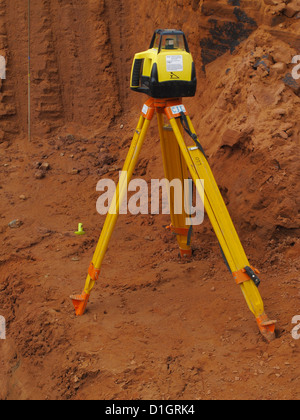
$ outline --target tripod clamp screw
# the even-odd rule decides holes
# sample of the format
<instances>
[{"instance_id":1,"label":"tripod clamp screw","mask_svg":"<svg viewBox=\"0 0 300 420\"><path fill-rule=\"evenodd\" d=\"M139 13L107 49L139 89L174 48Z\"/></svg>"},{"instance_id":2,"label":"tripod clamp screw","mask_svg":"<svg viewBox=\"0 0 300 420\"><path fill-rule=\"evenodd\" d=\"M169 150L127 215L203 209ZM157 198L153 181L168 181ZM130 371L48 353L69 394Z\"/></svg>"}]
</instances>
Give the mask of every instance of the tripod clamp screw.
<instances>
[{"instance_id":1,"label":"tripod clamp screw","mask_svg":"<svg viewBox=\"0 0 300 420\"><path fill-rule=\"evenodd\" d=\"M255 284L258 288L261 282L257 275L257 274L261 273L258 270L253 267L246 266L246 267L238 271L233 273L234 278L236 282L238 285L250 280L251 278Z\"/></svg>"}]
</instances>

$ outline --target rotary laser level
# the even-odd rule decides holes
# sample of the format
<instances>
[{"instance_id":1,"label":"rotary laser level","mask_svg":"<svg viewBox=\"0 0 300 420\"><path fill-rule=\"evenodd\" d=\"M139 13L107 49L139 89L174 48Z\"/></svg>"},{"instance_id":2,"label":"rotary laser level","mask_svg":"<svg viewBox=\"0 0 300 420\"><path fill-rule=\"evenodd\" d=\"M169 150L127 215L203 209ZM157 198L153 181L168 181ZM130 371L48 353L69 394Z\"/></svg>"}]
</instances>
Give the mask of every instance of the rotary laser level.
<instances>
[{"instance_id":1,"label":"rotary laser level","mask_svg":"<svg viewBox=\"0 0 300 420\"><path fill-rule=\"evenodd\" d=\"M197 83L195 67L192 56L190 52L186 38L182 31L172 29L162 30L160 29L155 31L150 46L149 50L136 54L133 63L131 77L131 89L138 92L144 93L154 98L167 98L190 97L194 96L196 92Z\"/></svg>"}]
</instances>

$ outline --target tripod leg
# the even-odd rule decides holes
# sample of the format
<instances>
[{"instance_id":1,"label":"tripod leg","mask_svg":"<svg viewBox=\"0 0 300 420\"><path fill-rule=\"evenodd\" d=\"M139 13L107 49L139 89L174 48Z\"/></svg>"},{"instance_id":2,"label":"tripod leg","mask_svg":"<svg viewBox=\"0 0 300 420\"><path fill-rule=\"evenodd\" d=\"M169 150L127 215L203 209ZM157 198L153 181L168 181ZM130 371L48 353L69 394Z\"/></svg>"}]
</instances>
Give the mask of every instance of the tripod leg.
<instances>
[{"instance_id":1,"label":"tripod leg","mask_svg":"<svg viewBox=\"0 0 300 420\"><path fill-rule=\"evenodd\" d=\"M84 289L81 295L71 296L72 301L75 309L76 315L83 315L87 305L91 291L99 277L101 267L105 254L119 215L119 209L137 163L138 158L145 138L151 121L153 117L154 111L151 107L146 106L147 110L141 116L137 127L126 159L124 165L122 173L107 216L91 263L89 269Z\"/></svg>"},{"instance_id":2,"label":"tripod leg","mask_svg":"<svg viewBox=\"0 0 300 420\"><path fill-rule=\"evenodd\" d=\"M182 193L185 186L185 180L189 179L188 169L185 162L173 131L170 125L164 126L164 115L161 113L157 113L158 119L158 124L161 142L161 146L165 175L165 177L170 183L175 180L180 180L180 186L181 190L180 199L181 202L179 204L179 198L175 197L176 192L175 191L176 185L170 189L169 203L170 207L171 223L169 227L172 233L176 235L181 257L184 258L190 258L192 254L190 239L192 231L192 226L186 223L188 216L185 211L189 202L188 192L184 190L184 196ZM180 211L177 211L176 205L178 205Z\"/></svg>"},{"instance_id":3,"label":"tripod leg","mask_svg":"<svg viewBox=\"0 0 300 420\"><path fill-rule=\"evenodd\" d=\"M249 308L256 318L260 331L269 342L275 338L275 325L276 321L270 321L265 313L262 299L258 289L258 284L259 280L257 276L258 271L254 269L250 265L223 199L213 175L207 160L198 144L196 147L188 147L183 139L180 120L172 117L170 112L166 112L176 137L193 179L199 190L200 196L204 193L205 201L205 208L221 246L223 252L232 273L236 281L240 286ZM195 131L189 117L186 118L191 131L195 136ZM196 183L197 179L205 180L201 183Z\"/></svg>"}]
</instances>

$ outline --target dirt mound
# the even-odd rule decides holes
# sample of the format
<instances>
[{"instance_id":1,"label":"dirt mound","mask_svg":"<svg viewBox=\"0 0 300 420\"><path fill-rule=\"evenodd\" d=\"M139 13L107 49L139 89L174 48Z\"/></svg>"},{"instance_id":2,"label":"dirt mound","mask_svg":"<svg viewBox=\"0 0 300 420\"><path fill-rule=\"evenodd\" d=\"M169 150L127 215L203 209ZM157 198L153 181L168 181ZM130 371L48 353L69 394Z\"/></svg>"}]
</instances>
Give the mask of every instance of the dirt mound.
<instances>
[{"instance_id":1,"label":"dirt mound","mask_svg":"<svg viewBox=\"0 0 300 420\"><path fill-rule=\"evenodd\" d=\"M241 222L241 229L253 231L263 239L272 238L281 232L294 234L299 227L299 201L297 197L299 174L299 163L298 142L300 130L299 117L300 98L289 84L288 76L292 71L292 58L296 51L263 30L258 30L236 50L234 56L227 54L218 60L218 66L210 65L207 69L206 87L200 94L203 112L195 114L199 129L202 134L203 142L213 162L213 169L223 190L227 192L230 210Z\"/></svg>"},{"instance_id":2,"label":"dirt mound","mask_svg":"<svg viewBox=\"0 0 300 420\"><path fill-rule=\"evenodd\" d=\"M140 1L110 0L31 0L31 143L27 137L28 17L27 2L0 0L0 54L7 59L7 79L0 82L0 315L5 317L7 340L1 340L0 399L299 399L299 342L292 338L292 319L299 311L299 137L300 131L299 84L292 76L292 58L299 53L299 2L228 0L213 1L191 0ZM133 54L147 48L153 31L159 27L176 27L185 30L197 67L199 84L196 97L185 101L250 261L262 271L261 291L269 316L278 320L278 339L270 344L264 342L238 288L224 265L217 241L208 220L195 229L193 237L193 260L186 262L179 259L176 241L162 227L169 223L169 216L121 216L104 262L99 283L93 292L87 314L76 320L68 295L81 290L104 220L96 211L96 183L104 176L116 180L124 162L142 104L146 98L131 91L128 87ZM153 122L136 173L148 180L163 177L158 130ZM73 234L80 221L87 235L78 237Z\"/></svg>"}]
</instances>

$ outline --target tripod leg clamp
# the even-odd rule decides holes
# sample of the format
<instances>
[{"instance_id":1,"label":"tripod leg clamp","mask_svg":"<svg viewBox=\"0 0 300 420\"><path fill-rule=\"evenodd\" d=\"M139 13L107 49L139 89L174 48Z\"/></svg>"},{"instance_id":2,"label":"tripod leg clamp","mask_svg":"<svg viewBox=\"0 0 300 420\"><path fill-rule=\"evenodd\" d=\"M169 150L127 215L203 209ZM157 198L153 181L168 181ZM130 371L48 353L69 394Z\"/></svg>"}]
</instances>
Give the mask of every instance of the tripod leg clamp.
<instances>
[{"instance_id":1,"label":"tripod leg clamp","mask_svg":"<svg viewBox=\"0 0 300 420\"><path fill-rule=\"evenodd\" d=\"M193 231L193 227L192 225L188 228L177 228L172 225L172 224L168 226L167 225L166 229L171 231L174 235L186 236L187 238L187 244L189 247L191 243L191 239Z\"/></svg>"},{"instance_id":2,"label":"tripod leg clamp","mask_svg":"<svg viewBox=\"0 0 300 420\"><path fill-rule=\"evenodd\" d=\"M89 268L88 273L92 281L96 282L99 278L100 274L100 269L96 269L93 262L91 262Z\"/></svg>"},{"instance_id":3,"label":"tripod leg clamp","mask_svg":"<svg viewBox=\"0 0 300 420\"><path fill-rule=\"evenodd\" d=\"M168 226L167 225L166 229L171 231L173 234L178 235L184 236L188 236L189 233L189 229L187 228L177 228L172 225L172 224Z\"/></svg>"},{"instance_id":4,"label":"tripod leg clamp","mask_svg":"<svg viewBox=\"0 0 300 420\"><path fill-rule=\"evenodd\" d=\"M252 279L257 287L260 285L260 280L257 275L258 274L260 273L256 268L247 266L246 267L238 271L233 273L233 276L235 280L238 285L248 281Z\"/></svg>"}]
</instances>

